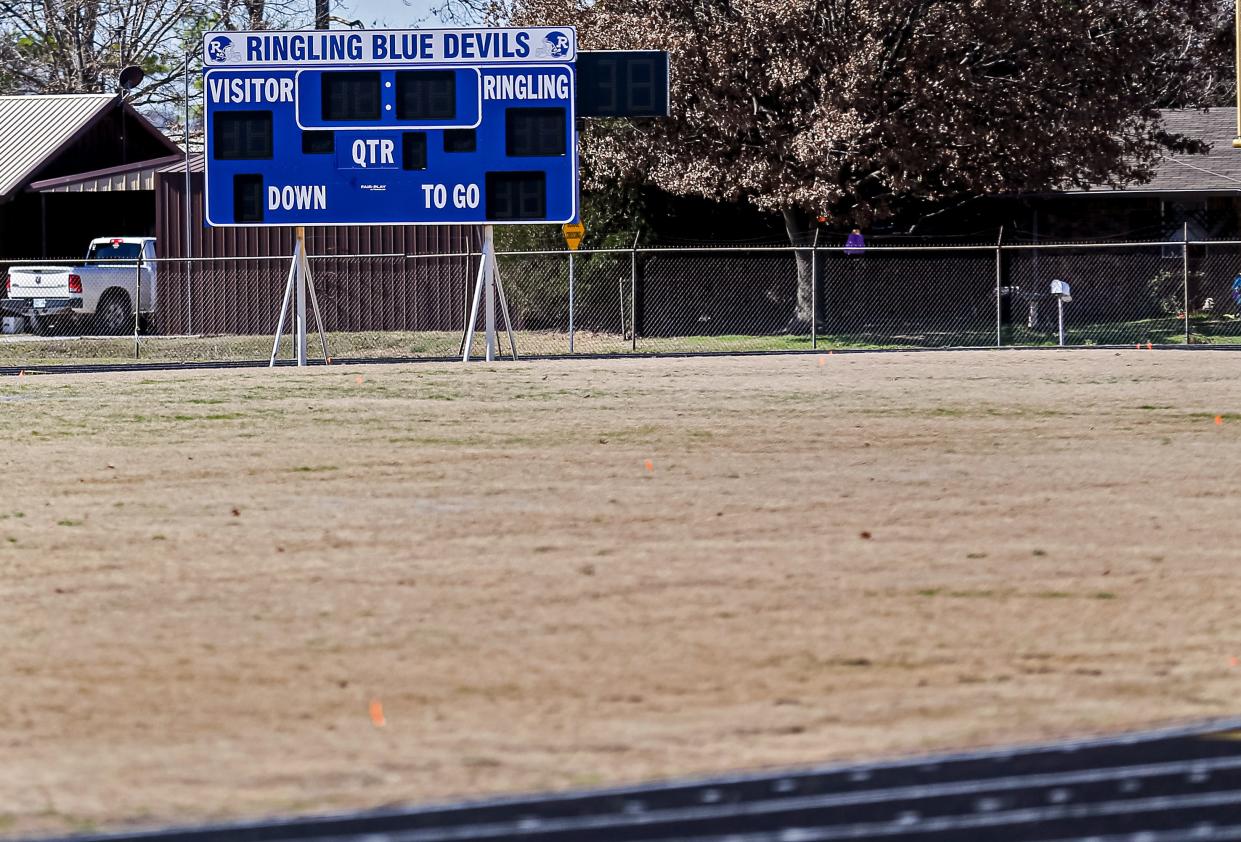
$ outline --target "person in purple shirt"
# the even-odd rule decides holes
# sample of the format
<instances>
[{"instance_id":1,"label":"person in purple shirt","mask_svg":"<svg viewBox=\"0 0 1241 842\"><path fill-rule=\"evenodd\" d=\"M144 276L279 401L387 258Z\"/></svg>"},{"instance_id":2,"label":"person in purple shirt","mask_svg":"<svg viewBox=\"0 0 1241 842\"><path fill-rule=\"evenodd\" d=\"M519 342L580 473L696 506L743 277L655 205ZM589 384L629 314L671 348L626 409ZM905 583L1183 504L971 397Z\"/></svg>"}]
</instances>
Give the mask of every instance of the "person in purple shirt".
<instances>
[{"instance_id":1,"label":"person in purple shirt","mask_svg":"<svg viewBox=\"0 0 1241 842\"><path fill-rule=\"evenodd\" d=\"M865 241L860 229L854 228L848 236L846 242L844 252L847 255L860 255L864 253L865 247Z\"/></svg>"}]
</instances>

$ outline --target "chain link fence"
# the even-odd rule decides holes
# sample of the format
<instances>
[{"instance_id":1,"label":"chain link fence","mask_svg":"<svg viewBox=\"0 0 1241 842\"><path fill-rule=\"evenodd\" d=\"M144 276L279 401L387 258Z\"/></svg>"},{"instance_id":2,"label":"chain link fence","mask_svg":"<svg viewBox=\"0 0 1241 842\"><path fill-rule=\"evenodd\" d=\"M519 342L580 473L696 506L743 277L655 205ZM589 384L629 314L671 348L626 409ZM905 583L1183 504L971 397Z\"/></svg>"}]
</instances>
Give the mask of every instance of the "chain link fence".
<instances>
[{"instance_id":1,"label":"chain link fence","mask_svg":"<svg viewBox=\"0 0 1241 842\"><path fill-rule=\"evenodd\" d=\"M1180 241L991 245L766 246L742 245L498 253L498 264L518 352L523 356L716 353L851 348L992 347L1066 345L1241 344L1241 241ZM270 355L291 258L143 259L124 261L9 261L5 297L0 298L0 366L143 360L186 362L260 361ZM385 254L312 256L309 260L329 346L333 358L459 358L481 256L476 252L425 255ZM1061 300L1051 289L1054 280L1068 283L1072 299ZM484 352L480 311L472 355ZM277 350L282 359L293 355L288 336ZM509 352L502 314L500 349Z\"/></svg>"}]
</instances>

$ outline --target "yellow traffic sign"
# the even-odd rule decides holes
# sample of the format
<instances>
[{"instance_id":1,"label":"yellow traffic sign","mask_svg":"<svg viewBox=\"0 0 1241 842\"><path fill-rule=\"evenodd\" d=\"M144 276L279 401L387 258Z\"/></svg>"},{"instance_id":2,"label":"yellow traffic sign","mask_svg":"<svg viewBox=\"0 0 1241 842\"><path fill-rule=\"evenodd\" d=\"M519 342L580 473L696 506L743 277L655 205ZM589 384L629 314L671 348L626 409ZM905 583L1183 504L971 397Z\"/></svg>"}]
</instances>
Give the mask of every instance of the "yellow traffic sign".
<instances>
[{"instance_id":1,"label":"yellow traffic sign","mask_svg":"<svg viewBox=\"0 0 1241 842\"><path fill-rule=\"evenodd\" d=\"M577 250L584 235L585 231L584 225L580 222L574 223L567 223L562 226L562 231L567 245L570 250Z\"/></svg>"}]
</instances>

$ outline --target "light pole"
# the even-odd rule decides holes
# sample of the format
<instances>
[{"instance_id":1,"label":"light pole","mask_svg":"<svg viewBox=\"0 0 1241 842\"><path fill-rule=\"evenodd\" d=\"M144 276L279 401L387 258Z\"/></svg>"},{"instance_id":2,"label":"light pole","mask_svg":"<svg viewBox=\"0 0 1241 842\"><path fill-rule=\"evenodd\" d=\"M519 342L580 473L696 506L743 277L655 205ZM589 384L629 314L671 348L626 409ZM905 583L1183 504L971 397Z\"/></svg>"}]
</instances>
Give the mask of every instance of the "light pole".
<instances>
[{"instance_id":1,"label":"light pole","mask_svg":"<svg viewBox=\"0 0 1241 842\"><path fill-rule=\"evenodd\" d=\"M126 95L145 79L143 69L135 65L130 65L123 68L119 73L118 84L121 130L121 164L127 164L127 129L125 107Z\"/></svg>"}]
</instances>

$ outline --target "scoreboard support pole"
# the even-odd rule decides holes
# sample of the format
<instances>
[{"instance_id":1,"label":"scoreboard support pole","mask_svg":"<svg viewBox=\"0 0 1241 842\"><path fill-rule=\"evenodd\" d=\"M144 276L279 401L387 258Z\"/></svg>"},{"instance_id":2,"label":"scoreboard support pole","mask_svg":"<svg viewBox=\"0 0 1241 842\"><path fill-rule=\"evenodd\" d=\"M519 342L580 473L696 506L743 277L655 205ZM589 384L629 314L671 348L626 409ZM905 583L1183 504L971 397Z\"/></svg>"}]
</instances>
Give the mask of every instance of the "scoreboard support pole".
<instances>
[{"instance_id":1,"label":"scoreboard support pole","mask_svg":"<svg viewBox=\"0 0 1241 842\"><path fill-rule=\"evenodd\" d=\"M304 257L305 229L299 226L295 230L296 245L293 262L296 281L295 288L295 335L294 339L296 364L299 368L307 365L306 287L306 276L307 272L302 269L302 261Z\"/></svg>"},{"instance_id":2,"label":"scoreboard support pole","mask_svg":"<svg viewBox=\"0 0 1241 842\"><path fill-rule=\"evenodd\" d=\"M309 298L319 334L323 356L326 364L331 363L326 340L326 334L305 249L305 227L298 226L295 230L296 243L285 288L269 363L269 367L274 367L287 316L292 298L294 307L292 335L296 365L301 368L307 365L308 342L306 312L307 294Z\"/></svg>"},{"instance_id":3,"label":"scoreboard support pole","mask_svg":"<svg viewBox=\"0 0 1241 842\"><path fill-rule=\"evenodd\" d=\"M518 357L510 314L494 249L493 226L487 224L484 228L484 239L479 269L463 341L462 362L469 362L480 304L484 307L485 359L488 363L494 361L496 352L496 303L498 299L508 337L513 361Z\"/></svg>"}]
</instances>

